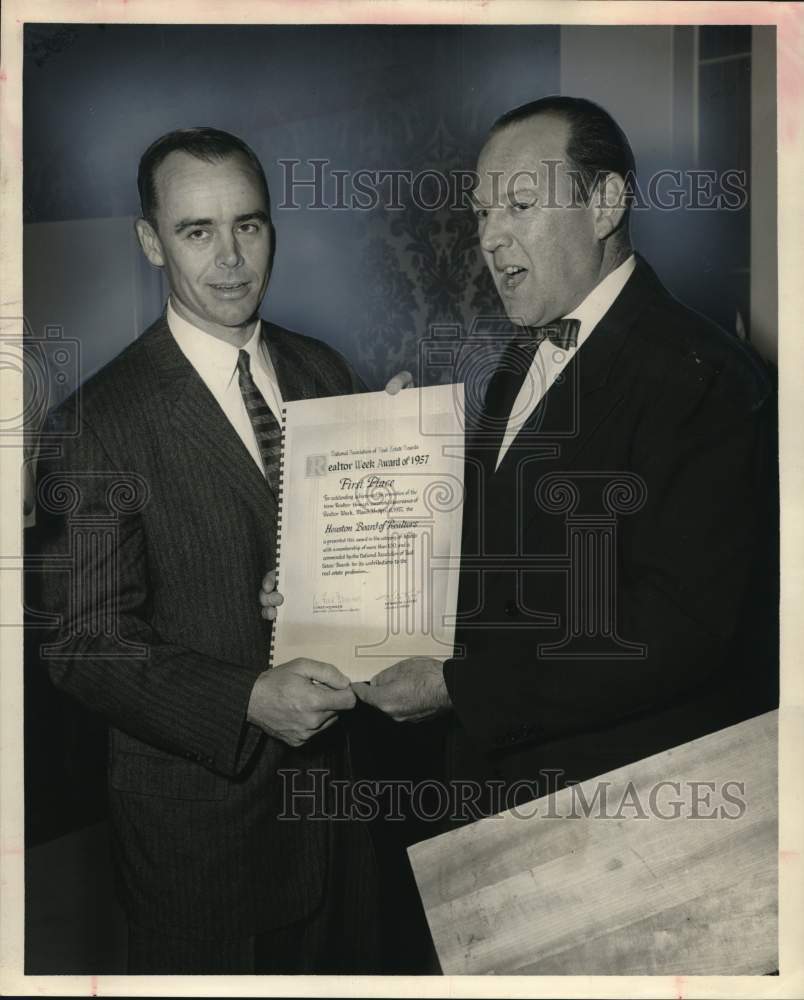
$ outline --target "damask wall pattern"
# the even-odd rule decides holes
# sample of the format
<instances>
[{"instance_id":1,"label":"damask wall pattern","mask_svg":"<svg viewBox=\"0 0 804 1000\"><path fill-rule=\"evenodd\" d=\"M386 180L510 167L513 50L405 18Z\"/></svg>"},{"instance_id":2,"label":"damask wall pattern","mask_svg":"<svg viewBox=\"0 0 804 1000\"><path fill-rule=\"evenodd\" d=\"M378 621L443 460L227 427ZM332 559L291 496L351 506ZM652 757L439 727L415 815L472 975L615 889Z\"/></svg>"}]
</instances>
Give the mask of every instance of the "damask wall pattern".
<instances>
[{"instance_id":1,"label":"damask wall pattern","mask_svg":"<svg viewBox=\"0 0 804 1000\"><path fill-rule=\"evenodd\" d=\"M450 371L420 371L420 341L433 335L434 328L452 330L455 337L467 338L480 319L503 319L505 314L478 245L476 221L465 197L460 205L454 196L459 174L473 168L480 143L454 134L448 119L412 114L404 127L398 117L391 134L405 135L408 147L413 146L408 163L415 174L435 170L450 181L451 198L439 200L435 184L422 186L418 205L410 193L401 199L402 208L382 205L361 214L354 235L368 291L364 294L362 311L352 334L352 358L371 385L381 385L389 372L405 368L414 371L420 384L450 381ZM365 162L384 170L375 148L373 158L369 149Z\"/></svg>"}]
</instances>

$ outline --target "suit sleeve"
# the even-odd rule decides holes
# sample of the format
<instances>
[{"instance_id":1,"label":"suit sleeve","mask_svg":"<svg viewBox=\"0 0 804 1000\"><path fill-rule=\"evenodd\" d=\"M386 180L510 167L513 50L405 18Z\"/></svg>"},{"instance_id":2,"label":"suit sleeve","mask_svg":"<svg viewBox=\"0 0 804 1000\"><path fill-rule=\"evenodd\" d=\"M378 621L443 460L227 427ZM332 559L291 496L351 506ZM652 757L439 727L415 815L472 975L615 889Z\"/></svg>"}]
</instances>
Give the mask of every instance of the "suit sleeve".
<instances>
[{"instance_id":1,"label":"suit sleeve","mask_svg":"<svg viewBox=\"0 0 804 1000\"><path fill-rule=\"evenodd\" d=\"M544 659L537 655L538 633L525 631L525 642L506 641L493 664L488 654L445 663L445 679L456 713L478 746L486 752L521 742L544 742L612 726L625 719L649 713L689 697L710 685L718 670L725 675L724 698L729 696L728 686L741 683L723 661L745 607L745 599L758 548L768 536L767 518L774 516L767 499L775 475L771 436L773 395L737 406L715 378L703 388L697 383L673 386L669 399L659 400L637 430L630 469L642 478L648 495L641 511L619 519L620 551L616 617L620 638L647 646L644 659Z\"/></svg>"},{"instance_id":2,"label":"suit sleeve","mask_svg":"<svg viewBox=\"0 0 804 1000\"><path fill-rule=\"evenodd\" d=\"M39 499L36 554L41 562L40 590L43 609L58 621L41 653L55 685L114 726L152 746L201 763L222 774L232 776L242 769L259 741L259 730L246 723L246 710L256 674L237 666L163 641L148 621L149 586L146 541L141 514L120 512L110 533L108 484L116 475L125 480L125 473L118 473L91 427L83 420L80 436L63 443L61 458L41 461L38 479ZM73 507L65 513L63 501L73 497Z\"/></svg>"}]
</instances>

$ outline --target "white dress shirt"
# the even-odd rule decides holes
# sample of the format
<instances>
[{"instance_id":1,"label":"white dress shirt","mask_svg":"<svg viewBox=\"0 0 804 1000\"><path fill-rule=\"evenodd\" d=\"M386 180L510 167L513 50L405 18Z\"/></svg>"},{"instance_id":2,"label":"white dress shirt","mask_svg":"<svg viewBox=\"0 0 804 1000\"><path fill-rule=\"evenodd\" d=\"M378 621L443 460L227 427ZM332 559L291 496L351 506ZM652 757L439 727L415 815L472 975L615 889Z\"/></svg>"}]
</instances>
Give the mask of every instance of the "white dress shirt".
<instances>
[{"instance_id":1,"label":"white dress shirt","mask_svg":"<svg viewBox=\"0 0 804 1000\"><path fill-rule=\"evenodd\" d=\"M264 468L254 431L240 390L237 366L239 352L238 348L200 329L177 313L169 297L167 308L167 320L169 328L180 349L212 394L263 474ZM260 319L255 322L250 338L243 348L250 354L250 370L256 385L281 425L282 398L275 372L268 352L260 337Z\"/></svg>"},{"instance_id":2,"label":"white dress shirt","mask_svg":"<svg viewBox=\"0 0 804 1000\"><path fill-rule=\"evenodd\" d=\"M635 258L632 254L600 282L576 308L562 318L580 320L576 347L564 351L555 346L549 339L545 339L536 351L532 364L513 405L502 441L496 465L498 469L512 442L557 378L578 351L619 295L635 267Z\"/></svg>"}]
</instances>

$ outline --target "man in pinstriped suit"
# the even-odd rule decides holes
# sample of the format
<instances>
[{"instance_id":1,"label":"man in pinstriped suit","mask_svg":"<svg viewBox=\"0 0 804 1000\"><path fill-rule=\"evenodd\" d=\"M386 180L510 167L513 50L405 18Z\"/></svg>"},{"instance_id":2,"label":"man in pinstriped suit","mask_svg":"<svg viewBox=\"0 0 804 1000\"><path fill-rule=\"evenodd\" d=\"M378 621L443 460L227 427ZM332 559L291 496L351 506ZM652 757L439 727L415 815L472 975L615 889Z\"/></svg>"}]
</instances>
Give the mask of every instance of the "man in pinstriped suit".
<instances>
[{"instance_id":1,"label":"man in pinstriped suit","mask_svg":"<svg viewBox=\"0 0 804 1000\"><path fill-rule=\"evenodd\" d=\"M213 129L188 129L162 136L143 155L138 179L143 213L136 230L147 260L165 270L171 293L164 316L50 416L51 434L78 418L81 433L64 441L61 457L43 464L39 482L43 555L70 554L70 520L53 498L64 485L74 487L84 525L108 524L110 481L128 482L141 498L117 514L114 546L88 549L79 571L43 573L44 606L61 621L47 655L54 684L106 718L110 728L109 793L117 882L130 925L130 973L375 972L374 858L365 827L309 818L283 821L280 769L296 769L303 777L314 767L348 775L348 749L339 716L356 704L348 679L330 664L300 659L266 671L270 626L253 598L266 569L275 565L277 418L281 401L364 390L342 356L324 344L260 320L258 311L269 280L275 243L265 173L253 152L237 138ZM91 627L100 611L115 623L111 633Z\"/></svg>"}]
</instances>

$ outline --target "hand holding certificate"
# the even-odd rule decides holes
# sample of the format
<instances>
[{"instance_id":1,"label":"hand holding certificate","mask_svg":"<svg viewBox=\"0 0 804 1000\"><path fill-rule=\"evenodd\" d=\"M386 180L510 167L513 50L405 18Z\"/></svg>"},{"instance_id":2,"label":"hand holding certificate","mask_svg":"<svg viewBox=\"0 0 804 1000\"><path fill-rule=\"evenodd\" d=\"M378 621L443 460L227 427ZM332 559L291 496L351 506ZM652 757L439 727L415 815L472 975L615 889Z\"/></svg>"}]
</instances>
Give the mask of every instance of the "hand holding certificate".
<instances>
[{"instance_id":1,"label":"hand holding certificate","mask_svg":"<svg viewBox=\"0 0 804 1000\"><path fill-rule=\"evenodd\" d=\"M462 386L449 385L402 392L395 396L385 392L304 400L286 404L284 434L282 513L278 575L284 602L277 610L272 649L273 664L302 657L333 663L353 681L366 680L407 658L445 659L452 654L459 565L463 484Z\"/></svg>"},{"instance_id":2,"label":"hand holding certificate","mask_svg":"<svg viewBox=\"0 0 804 1000\"><path fill-rule=\"evenodd\" d=\"M419 722L447 710L451 705L443 674L443 665L441 661L427 657L413 657L398 662L386 668L371 680L370 684L356 683L351 686L361 700L385 713L397 722Z\"/></svg>"},{"instance_id":3,"label":"hand holding certificate","mask_svg":"<svg viewBox=\"0 0 804 1000\"><path fill-rule=\"evenodd\" d=\"M339 713L354 708L356 699L348 678L330 664L302 658L297 658L260 674L252 689L247 711L247 719L274 738L294 747L301 746L336 722Z\"/></svg>"}]
</instances>

